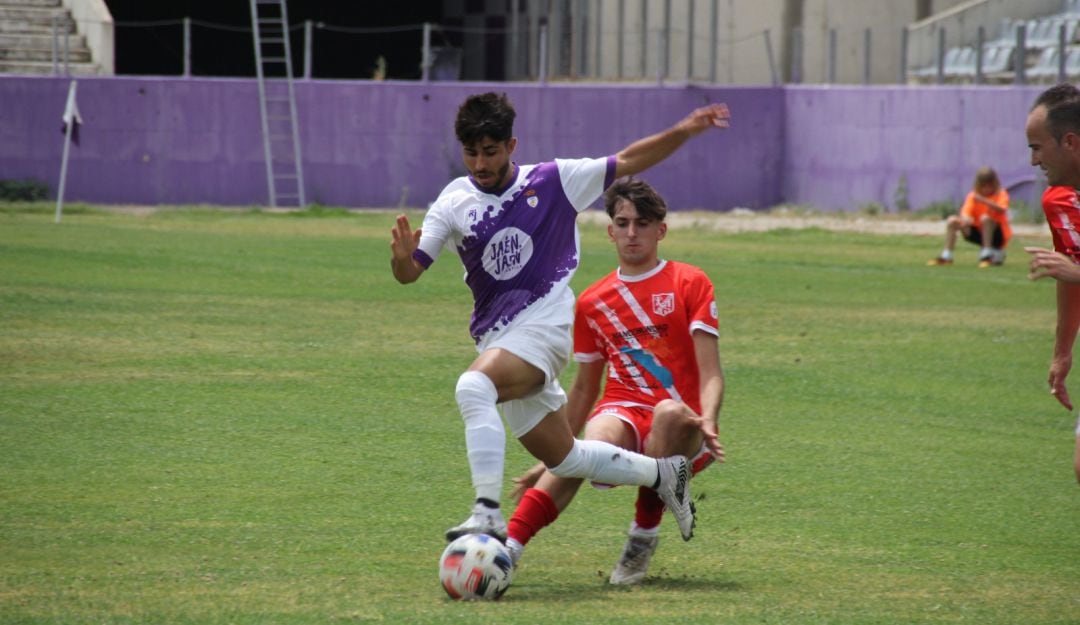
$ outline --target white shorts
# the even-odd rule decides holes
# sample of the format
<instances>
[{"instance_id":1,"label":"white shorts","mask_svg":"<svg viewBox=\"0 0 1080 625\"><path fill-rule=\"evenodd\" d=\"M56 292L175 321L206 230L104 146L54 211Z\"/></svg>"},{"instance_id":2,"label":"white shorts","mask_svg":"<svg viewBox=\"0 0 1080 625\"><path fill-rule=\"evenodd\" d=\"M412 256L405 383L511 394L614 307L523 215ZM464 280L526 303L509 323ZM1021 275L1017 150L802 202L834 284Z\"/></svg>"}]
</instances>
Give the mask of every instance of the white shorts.
<instances>
[{"instance_id":1,"label":"white shorts","mask_svg":"<svg viewBox=\"0 0 1080 625\"><path fill-rule=\"evenodd\" d=\"M1080 415L1078 415L1078 419L1077 426L1075 432L1077 437L1080 437Z\"/></svg>"},{"instance_id":2,"label":"white shorts","mask_svg":"<svg viewBox=\"0 0 1080 625\"><path fill-rule=\"evenodd\" d=\"M559 382L558 376L568 363L572 346L570 325L553 326L534 324L509 328L490 337L486 337L476 346L479 352L497 348L505 350L543 371L546 381L543 387L529 396L500 404L504 418L517 439L530 431L549 413L558 409L566 403L566 395Z\"/></svg>"}]
</instances>

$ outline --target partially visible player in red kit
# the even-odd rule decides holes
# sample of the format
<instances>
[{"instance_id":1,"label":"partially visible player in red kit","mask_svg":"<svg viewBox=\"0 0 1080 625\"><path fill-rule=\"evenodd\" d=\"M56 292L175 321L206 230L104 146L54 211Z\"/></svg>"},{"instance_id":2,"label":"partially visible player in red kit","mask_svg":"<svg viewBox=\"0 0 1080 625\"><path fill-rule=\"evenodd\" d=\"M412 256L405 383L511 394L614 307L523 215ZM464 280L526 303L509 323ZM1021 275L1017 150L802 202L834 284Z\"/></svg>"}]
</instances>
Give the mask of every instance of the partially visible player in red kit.
<instances>
[{"instance_id":1,"label":"partially visible player in red kit","mask_svg":"<svg viewBox=\"0 0 1080 625\"><path fill-rule=\"evenodd\" d=\"M1066 380L1071 368L1072 350L1080 323L1080 243L1080 198L1076 189L1070 186L1051 186L1043 193L1042 206L1052 235L1054 251L1030 247L1024 249L1033 256L1030 265L1032 279L1052 277L1057 279L1057 299L1058 319L1053 356L1049 371L1048 382L1051 393L1068 410L1073 410L1073 405L1066 386ZM1076 477L1080 483L1080 419L1077 420L1074 470Z\"/></svg>"},{"instance_id":2,"label":"partially visible player in red kit","mask_svg":"<svg viewBox=\"0 0 1080 625\"><path fill-rule=\"evenodd\" d=\"M1043 206L1053 237L1055 250L1024 248L1032 255L1029 277L1034 280L1049 276L1057 280L1057 320L1053 353L1048 376L1049 392L1070 412L1073 406L1066 387L1066 380L1072 366L1072 350L1080 324L1080 243L1077 231L1080 226L1077 192L1080 187L1080 88L1063 82L1040 93L1028 115L1026 128L1031 164L1042 169L1051 188L1044 193ZM1076 477L1080 482L1080 420L1077 421L1074 469Z\"/></svg>"},{"instance_id":3,"label":"partially visible player in red kit","mask_svg":"<svg viewBox=\"0 0 1080 625\"><path fill-rule=\"evenodd\" d=\"M658 243L666 236L666 203L645 181L631 178L617 180L604 194L605 208L611 220L607 230L618 254L618 269L586 289L577 301L574 325L574 357L580 368L568 396L567 415L573 432L585 431L585 439L602 440L622 448L655 457L681 454L690 459L695 475L715 460L723 461L724 451L718 439L717 421L723 400L724 384L718 349L718 317L713 285L704 272L695 266L659 258ZM544 527L552 523L569 504L584 480L556 477L538 465L516 481L520 502L509 523L507 545L516 564L529 540ZM636 503L636 512L623 553L610 576L611 584L636 584L643 580L658 542L658 533L664 507L654 490L641 486Z\"/></svg>"}]
</instances>

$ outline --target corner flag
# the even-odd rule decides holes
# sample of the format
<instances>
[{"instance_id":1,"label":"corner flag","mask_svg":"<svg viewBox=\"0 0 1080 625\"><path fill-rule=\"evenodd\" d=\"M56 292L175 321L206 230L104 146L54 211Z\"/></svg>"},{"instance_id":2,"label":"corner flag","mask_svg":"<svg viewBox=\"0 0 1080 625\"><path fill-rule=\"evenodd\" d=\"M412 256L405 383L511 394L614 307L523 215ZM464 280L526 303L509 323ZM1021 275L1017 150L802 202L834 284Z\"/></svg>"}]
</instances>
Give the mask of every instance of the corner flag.
<instances>
[{"instance_id":1,"label":"corner flag","mask_svg":"<svg viewBox=\"0 0 1080 625\"><path fill-rule=\"evenodd\" d=\"M69 87L68 95L62 119L62 131L65 135L55 215L55 222L60 223L61 219L64 193L66 182L70 143L78 144L78 128L82 121L77 105L76 99L77 81L72 80Z\"/></svg>"},{"instance_id":2,"label":"corner flag","mask_svg":"<svg viewBox=\"0 0 1080 625\"><path fill-rule=\"evenodd\" d=\"M62 119L62 126L61 131L66 134L70 125L71 131L71 140L75 145L79 145L79 128L82 122L81 116L79 112L76 98L77 82L73 80L70 84L68 95Z\"/></svg>"}]
</instances>

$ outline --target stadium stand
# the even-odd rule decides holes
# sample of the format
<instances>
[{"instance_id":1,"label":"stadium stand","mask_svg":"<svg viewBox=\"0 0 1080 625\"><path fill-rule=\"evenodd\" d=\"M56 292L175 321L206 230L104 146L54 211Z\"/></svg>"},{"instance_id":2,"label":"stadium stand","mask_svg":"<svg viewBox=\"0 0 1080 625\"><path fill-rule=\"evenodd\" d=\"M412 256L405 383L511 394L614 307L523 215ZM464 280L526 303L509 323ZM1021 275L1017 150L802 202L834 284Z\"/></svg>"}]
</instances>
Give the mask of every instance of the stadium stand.
<instances>
[{"instance_id":1,"label":"stadium stand","mask_svg":"<svg viewBox=\"0 0 1080 625\"><path fill-rule=\"evenodd\" d=\"M60 0L0 0L0 73L19 74L51 74L59 68L62 72L64 65L64 33L67 33L67 68L70 73L82 75L100 73L100 67L92 60L85 36L79 33L70 11L63 7ZM54 39L54 27L58 29L60 36Z\"/></svg>"},{"instance_id":2,"label":"stadium stand","mask_svg":"<svg viewBox=\"0 0 1080 625\"><path fill-rule=\"evenodd\" d=\"M983 43L982 80L991 83L1012 83L1016 78L1017 63L1022 63L1026 82L1053 83L1059 80L1062 33L1065 45L1065 78L1069 80L1080 79L1080 47L1078 39L1080 32L1080 0L1063 0L1061 11L1034 19L1002 19L993 38ZM944 53L942 68L943 82L950 83L973 82L977 77L976 40L948 48ZM932 83L938 79L937 63L911 70L910 77L914 83ZM1024 26L1024 50L1018 50L1018 27Z\"/></svg>"}]
</instances>

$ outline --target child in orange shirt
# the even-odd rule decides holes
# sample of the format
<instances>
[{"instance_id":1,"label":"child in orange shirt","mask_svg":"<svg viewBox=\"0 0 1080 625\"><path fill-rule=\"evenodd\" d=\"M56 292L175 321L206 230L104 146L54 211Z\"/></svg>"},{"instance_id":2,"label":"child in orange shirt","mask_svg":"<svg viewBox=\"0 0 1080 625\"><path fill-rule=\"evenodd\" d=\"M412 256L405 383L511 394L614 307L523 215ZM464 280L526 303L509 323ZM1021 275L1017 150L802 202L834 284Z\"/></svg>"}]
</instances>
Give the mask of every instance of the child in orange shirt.
<instances>
[{"instance_id":1,"label":"child in orange shirt","mask_svg":"<svg viewBox=\"0 0 1080 625\"><path fill-rule=\"evenodd\" d=\"M979 258L979 268L1003 265L1005 257L1004 249L1012 235L1008 217L1008 193L1002 186L996 172L991 167L982 167L976 173L972 191L968 193L959 215L950 216L946 222L945 247L938 257L928 261L927 265L934 266L952 265L957 232L962 233L964 239L981 247Z\"/></svg>"}]
</instances>

